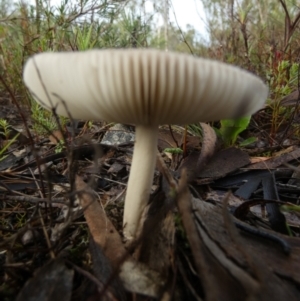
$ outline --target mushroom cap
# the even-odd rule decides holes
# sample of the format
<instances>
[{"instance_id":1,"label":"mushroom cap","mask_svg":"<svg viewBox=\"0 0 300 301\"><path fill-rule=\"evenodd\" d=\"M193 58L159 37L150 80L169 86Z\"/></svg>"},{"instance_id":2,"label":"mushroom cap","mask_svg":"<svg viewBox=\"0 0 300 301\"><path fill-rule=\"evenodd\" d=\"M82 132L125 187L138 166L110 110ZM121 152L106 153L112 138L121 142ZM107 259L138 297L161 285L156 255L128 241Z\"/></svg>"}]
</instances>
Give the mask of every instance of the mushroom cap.
<instances>
[{"instance_id":1,"label":"mushroom cap","mask_svg":"<svg viewBox=\"0 0 300 301\"><path fill-rule=\"evenodd\" d=\"M148 49L109 49L105 50L93 50L82 52L43 53L35 55L28 60L25 66L23 75L24 81L36 100L46 108L50 109L55 106L58 114L80 119L104 120L129 124L156 125L163 124L184 124L202 121L210 121L235 118L250 115L262 107L268 95L268 88L259 78L244 70L221 62L198 58L185 54L174 53Z\"/></svg>"}]
</instances>

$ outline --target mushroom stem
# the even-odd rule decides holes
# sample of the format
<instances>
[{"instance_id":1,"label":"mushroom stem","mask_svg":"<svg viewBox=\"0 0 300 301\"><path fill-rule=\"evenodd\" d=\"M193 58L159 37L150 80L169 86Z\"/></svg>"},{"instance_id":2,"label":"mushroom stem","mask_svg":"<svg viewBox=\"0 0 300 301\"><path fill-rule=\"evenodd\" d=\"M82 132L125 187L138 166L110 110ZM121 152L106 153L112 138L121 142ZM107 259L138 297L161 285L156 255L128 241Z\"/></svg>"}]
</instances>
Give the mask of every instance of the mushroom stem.
<instances>
[{"instance_id":1,"label":"mushroom stem","mask_svg":"<svg viewBox=\"0 0 300 301\"><path fill-rule=\"evenodd\" d=\"M148 125L149 126L141 125L137 125L135 133L135 143L131 167L124 207L123 230L123 234L127 240L132 240L136 236L139 223L143 212L148 202L152 184L156 161L158 130L158 126Z\"/></svg>"}]
</instances>

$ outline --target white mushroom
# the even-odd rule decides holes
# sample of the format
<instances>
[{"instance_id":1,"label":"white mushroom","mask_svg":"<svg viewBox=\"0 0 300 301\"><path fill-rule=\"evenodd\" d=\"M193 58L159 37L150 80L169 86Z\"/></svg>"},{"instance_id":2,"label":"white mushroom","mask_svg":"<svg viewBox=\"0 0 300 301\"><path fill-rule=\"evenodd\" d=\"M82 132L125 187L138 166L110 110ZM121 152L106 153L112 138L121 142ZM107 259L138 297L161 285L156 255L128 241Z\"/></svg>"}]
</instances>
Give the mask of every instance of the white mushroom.
<instances>
[{"instance_id":1,"label":"white mushroom","mask_svg":"<svg viewBox=\"0 0 300 301\"><path fill-rule=\"evenodd\" d=\"M135 237L140 218L148 200L154 172L156 157L158 126L162 124L184 124L234 118L250 115L262 107L268 95L268 89L259 78L236 67L215 61L193 57L189 55L151 50L134 49L136 50L94 50L83 52L46 53L38 54L29 59L24 69L24 81L36 100L49 109L55 107L57 113L66 116L70 113L73 118L103 120L136 125L136 139L125 203L124 218L124 234L127 239L131 239Z\"/></svg>"}]
</instances>

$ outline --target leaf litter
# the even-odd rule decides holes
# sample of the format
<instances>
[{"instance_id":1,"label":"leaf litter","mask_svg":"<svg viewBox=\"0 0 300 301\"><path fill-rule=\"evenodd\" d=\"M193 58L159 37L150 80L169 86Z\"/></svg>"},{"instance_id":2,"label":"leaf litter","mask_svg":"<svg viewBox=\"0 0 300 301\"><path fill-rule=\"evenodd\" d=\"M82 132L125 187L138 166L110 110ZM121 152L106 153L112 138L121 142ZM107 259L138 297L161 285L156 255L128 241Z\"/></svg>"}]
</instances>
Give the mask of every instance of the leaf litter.
<instances>
[{"instance_id":1,"label":"leaf litter","mask_svg":"<svg viewBox=\"0 0 300 301\"><path fill-rule=\"evenodd\" d=\"M30 139L19 141L11 153L14 159L7 157L0 161L0 176L1 250L0 297L4 300L53 300L64 294L64 300L131 300L138 296L139 300L282 300L286 298L298 301L300 280L299 219L297 212L282 210L281 205L289 206L298 204L299 194L299 175L296 163L300 155L297 147L289 148L287 152L256 163L251 163L251 158L245 150L234 148L220 149L214 132L209 125L202 124L202 139L189 135L184 139L183 134L170 128L161 128L158 143L159 153L150 202L143 215L138 239L129 245L122 242L122 226L123 204L133 148L132 139L120 145L99 143L105 133L110 133L106 125L96 124L90 134L81 123L74 138L69 127L67 144L59 153L54 152L58 142L51 135L46 139L35 138L35 148L27 146ZM166 155L165 148L187 148L185 153ZM133 132L129 126L127 135L132 138ZM287 163L292 164L293 168L287 167Z\"/></svg>"}]
</instances>

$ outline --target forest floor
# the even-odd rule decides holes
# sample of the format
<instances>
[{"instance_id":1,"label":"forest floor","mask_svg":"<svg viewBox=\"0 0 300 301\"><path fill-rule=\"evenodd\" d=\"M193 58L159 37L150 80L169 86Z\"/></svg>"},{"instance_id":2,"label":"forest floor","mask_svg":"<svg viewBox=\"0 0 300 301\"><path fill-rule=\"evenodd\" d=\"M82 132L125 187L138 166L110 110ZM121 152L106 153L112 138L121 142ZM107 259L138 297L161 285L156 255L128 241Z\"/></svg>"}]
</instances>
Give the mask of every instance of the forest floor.
<instances>
[{"instance_id":1,"label":"forest floor","mask_svg":"<svg viewBox=\"0 0 300 301\"><path fill-rule=\"evenodd\" d=\"M222 148L210 125L202 125L202 137L195 135L181 127L161 127L158 142L159 156L149 204L145 210L139 238L129 244L123 243L122 226L124 200L134 144L134 131L131 126L124 126L117 129L106 124L79 122L67 124L60 130L41 135L33 130L30 112L26 107L19 109L3 96L0 101L0 118L8 121L9 131L1 133L0 164L0 300L63 300L89 300L300 300L300 260L299 217L300 175L298 169L300 150L296 140L286 139L284 144L269 145L256 124L264 118L264 110L257 113L246 135L257 135L257 143L251 148L232 147ZM112 143L103 143L104 138ZM181 148L182 152L171 151ZM11 141L10 147L4 147Z\"/></svg>"}]
</instances>

